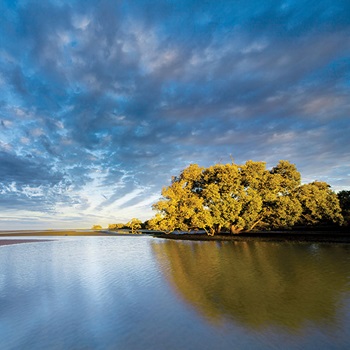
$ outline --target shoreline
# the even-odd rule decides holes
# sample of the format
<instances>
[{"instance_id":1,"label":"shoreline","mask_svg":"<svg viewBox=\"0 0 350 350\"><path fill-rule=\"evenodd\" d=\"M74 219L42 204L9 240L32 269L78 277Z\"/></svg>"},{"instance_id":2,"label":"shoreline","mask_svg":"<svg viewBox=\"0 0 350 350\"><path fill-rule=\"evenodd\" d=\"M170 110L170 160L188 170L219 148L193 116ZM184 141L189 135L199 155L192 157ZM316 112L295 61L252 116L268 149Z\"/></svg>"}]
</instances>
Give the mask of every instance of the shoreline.
<instances>
[{"instance_id":1,"label":"shoreline","mask_svg":"<svg viewBox=\"0 0 350 350\"><path fill-rule=\"evenodd\" d=\"M341 230L314 231L312 230L286 231L259 231L239 234L235 235L225 234L210 236L204 233L171 233L167 234L159 231L148 231L141 234L132 234L128 232L116 232L105 230L98 231L90 230L46 230L40 231L36 230L14 231L0 231L0 245L48 241L44 239L30 239L30 237L60 237L64 236L79 237L110 237L131 236L136 237L149 236L162 239L202 241L232 241L236 242L243 241L286 242L309 242L332 243L339 243L350 244L350 229Z\"/></svg>"},{"instance_id":2,"label":"shoreline","mask_svg":"<svg viewBox=\"0 0 350 350\"><path fill-rule=\"evenodd\" d=\"M172 234L174 233L168 234L162 233L154 234L153 237L164 239L166 239L196 241L225 241L244 242L249 241L272 242L292 242L339 243L350 244L350 232L327 232L313 231L291 232L279 231L267 232L261 231L259 232L243 233L235 235L221 234L222 235L209 236L206 234Z\"/></svg>"}]
</instances>

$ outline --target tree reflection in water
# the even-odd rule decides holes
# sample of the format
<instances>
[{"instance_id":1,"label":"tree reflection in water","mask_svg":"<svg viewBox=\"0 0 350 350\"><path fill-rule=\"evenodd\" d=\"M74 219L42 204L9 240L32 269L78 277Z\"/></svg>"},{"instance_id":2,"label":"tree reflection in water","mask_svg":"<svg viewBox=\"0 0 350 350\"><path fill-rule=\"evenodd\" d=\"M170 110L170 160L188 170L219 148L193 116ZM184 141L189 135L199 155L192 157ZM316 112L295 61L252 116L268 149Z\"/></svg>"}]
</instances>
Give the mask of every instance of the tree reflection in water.
<instances>
[{"instance_id":1,"label":"tree reflection in water","mask_svg":"<svg viewBox=\"0 0 350 350\"><path fill-rule=\"evenodd\" d=\"M336 325L341 317L342 303L350 294L350 249L347 245L307 244L260 242L192 242L166 240L162 243L158 242L152 245L154 252L167 279L177 292L198 311L213 323L218 324L226 320L236 321L249 328L258 329L273 326L279 326L291 331L298 331L311 323L329 328Z\"/></svg>"}]
</instances>

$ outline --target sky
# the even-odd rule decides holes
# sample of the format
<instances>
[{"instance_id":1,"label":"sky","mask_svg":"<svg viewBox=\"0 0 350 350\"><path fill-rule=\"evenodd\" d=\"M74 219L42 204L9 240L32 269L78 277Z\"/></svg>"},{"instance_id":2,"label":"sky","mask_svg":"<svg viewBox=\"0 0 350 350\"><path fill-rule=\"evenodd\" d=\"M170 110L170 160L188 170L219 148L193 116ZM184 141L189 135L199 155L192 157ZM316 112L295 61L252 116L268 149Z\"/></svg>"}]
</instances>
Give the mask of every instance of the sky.
<instances>
[{"instance_id":1,"label":"sky","mask_svg":"<svg viewBox=\"0 0 350 350\"><path fill-rule=\"evenodd\" d=\"M65 0L0 0L0 230L18 229L88 228L95 224L105 226L112 223L125 222L135 217L145 220L153 217L152 204L160 198L162 187L170 184L171 178L193 162L205 167L218 163L244 163L248 160L265 161L268 168L275 166L281 158L296 164L304 183L316 180L328 182L334 191L350 190L350 0L227 1L221 0L125 0Z\"/></svg>"}]
</instances>

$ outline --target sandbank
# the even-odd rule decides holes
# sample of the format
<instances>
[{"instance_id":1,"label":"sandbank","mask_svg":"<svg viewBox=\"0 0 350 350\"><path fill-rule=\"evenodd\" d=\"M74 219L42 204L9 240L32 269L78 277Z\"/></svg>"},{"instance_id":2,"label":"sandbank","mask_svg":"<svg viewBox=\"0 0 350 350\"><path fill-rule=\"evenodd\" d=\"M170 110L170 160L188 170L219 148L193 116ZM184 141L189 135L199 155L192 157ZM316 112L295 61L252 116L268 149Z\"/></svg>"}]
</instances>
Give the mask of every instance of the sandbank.
<instances>
[{"instance_id":1,"label":"sandbank","mask_svg":"<svg viewBox=\"0 0 350 350\"><path fill-rule=\"evenodd\" d=\"M34 239L30 240L26 239L1 239L0 237L0 246L7 245L19 244L24 243L42 242L46 242L50 240L38 240Z\"/></svg>"},{"instance_id":2,"label":"sandbank","mask_svg":"<svg viewBox=\"0 0 350 350\"><path fill-rule=\"evenodd\" d=\"M0 231L0 240L2 236L3 237L13 237L18 236L22 237L27 236L25 237L36 236L109 236L111 235L107 233L102 231L86 230L20 230L16 231Z\"/></svg>"}]
</instances>

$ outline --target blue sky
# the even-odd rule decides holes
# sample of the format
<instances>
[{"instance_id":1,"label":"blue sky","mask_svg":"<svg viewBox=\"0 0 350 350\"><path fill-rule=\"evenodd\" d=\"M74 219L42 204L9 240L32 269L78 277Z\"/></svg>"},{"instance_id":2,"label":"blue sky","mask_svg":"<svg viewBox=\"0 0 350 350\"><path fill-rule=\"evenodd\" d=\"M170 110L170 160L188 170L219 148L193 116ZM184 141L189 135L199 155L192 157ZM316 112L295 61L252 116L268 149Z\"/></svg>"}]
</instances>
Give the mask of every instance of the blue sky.
<instances>
[{"instance_id":1,"label":"blue sky","mask_svg":"<svg viewBox=\"0 0 350 350\"><path fill-rule=\"evenodd\" d=\"M335 191L350 188L350 4L349 0L287 1L140 1L77 0L65 1L2 0L0 6L0 229L73 228L127 221L135 216L145 221L153 215L151 206L160 196L162 186L169 185L172 176L191 163L207 166L220 162L231 162L230 155L238 165L248 160L266 161L268 167L274 166L281 158L295 163L305 183L315 180L327 181Z\"/></svg>"}]
</instances>

